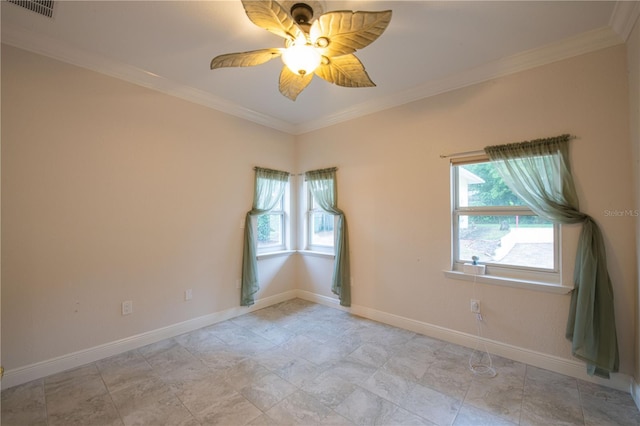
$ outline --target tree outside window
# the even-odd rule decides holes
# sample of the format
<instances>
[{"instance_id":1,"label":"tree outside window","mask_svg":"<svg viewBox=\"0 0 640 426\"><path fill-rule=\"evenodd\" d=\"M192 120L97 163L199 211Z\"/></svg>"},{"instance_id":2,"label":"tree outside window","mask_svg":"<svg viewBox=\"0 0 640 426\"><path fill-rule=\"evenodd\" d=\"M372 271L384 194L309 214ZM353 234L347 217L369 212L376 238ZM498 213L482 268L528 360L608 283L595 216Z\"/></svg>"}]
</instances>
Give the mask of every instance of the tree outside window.
<instances>
[{"instance_id":1,"label":"tree outside window","mask_svg":"<svg viewBox=\"0 0 640 426\"><path fill-rule=\"evenodd\" d=\"M520 198L508 188L490 161L453 166L456 185L454 185L454 262L462 263L471 261L473 256L479 256L481 263L547 270L555 270L557 255L557 229L554 224L538 216L529 209Z\"/></svg>"}]
</instances>

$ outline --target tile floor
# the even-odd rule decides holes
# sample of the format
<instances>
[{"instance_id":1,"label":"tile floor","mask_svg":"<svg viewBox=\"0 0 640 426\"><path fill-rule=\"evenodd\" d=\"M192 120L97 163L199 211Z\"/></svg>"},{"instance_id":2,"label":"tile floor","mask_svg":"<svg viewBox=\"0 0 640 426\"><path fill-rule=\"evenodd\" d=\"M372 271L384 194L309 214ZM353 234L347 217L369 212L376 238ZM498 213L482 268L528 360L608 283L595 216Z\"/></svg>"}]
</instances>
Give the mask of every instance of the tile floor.
<instances>
[{"instance_id":1,"label":"tile floor","mask_svg":"<svg viewBox=\"0 0 640 426\"><path fill-rule=\"evenodd\" d=\"M2 425L90 426L95 425L312 425L316 424L361 425L640 425L640 415L629 394L498 357L492 357L497 374L494 378L473 375L468 366L472 350L354 316L340 310L294 299L189 333L39 380L2 391Z\"/></svg>"}]
</instances>

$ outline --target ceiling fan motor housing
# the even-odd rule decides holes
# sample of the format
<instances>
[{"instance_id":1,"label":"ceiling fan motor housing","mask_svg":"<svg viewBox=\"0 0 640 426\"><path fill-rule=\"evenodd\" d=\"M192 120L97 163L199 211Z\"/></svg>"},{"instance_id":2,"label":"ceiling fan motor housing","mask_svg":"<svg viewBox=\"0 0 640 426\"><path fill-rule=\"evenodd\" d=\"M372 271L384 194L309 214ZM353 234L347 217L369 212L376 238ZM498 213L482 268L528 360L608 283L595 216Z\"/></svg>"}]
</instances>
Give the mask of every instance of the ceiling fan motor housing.
<instances>
[{"instance_id":1,"label":"ceiling fan motor housing","mask_svg":"<svg viewBox=\"0 0 640 426\"><path fill-rule=\"evenodd\" d=\"M305 3L295 3L290 10L291 15L297 24L302 25L308 25L311 21L313 17L313 8Z\"/></svg>"}]
</instances>

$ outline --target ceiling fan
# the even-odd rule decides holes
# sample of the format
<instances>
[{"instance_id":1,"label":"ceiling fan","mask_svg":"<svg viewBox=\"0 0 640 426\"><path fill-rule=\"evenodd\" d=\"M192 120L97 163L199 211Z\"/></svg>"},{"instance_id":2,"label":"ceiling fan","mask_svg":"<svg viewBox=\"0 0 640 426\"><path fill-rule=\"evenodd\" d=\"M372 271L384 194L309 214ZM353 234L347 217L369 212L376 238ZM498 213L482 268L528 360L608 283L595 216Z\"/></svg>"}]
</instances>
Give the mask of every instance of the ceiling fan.
<instances>
[{"instance_id":1,"label":"ceiling fan","mask_svg":"<svg viewBox=\"0 0 640 426\"><path fill-rule=\"evenodd\" d=\"M295 2L290 1L281 3L273 0L241 0L248 18L256 25L284 38L284 48L270 48L244 52L225 54L217 56L211 61L211 70L226 67L243 67L259 65L281 56L284 63L279 80L279 91L293 101L310 83L314 74L327 81L343 87L371 87L375 85L354 52L365 47L377 39L385 30L391 20L392 10L375 12L359 11L335 11L322 14L322 6L319 1ZM312 5L321 13L315 18ZM287 3L292 5L287 9Z\"/></svg>"}]
</instances>

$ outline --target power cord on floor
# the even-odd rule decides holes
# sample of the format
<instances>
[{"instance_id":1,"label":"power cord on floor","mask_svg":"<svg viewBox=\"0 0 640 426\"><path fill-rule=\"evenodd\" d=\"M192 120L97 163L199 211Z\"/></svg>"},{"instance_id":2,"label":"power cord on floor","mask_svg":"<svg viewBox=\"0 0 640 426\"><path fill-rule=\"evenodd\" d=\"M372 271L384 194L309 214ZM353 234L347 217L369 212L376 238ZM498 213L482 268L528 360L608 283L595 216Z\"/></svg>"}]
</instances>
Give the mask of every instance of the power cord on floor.
<instances>
[{"instance_id":1,"label":"power cord on floor","mask_svg":"<svg viewBox=\"0 0 640 426\"><path fill-rule=\"evenodd\" d=\"M479 311L476 315L477 336L478 338L474 349L470 355L468 363L470 370L474 375L491 378L496 377L497 373L492 363L492 359L482 335L482 325L483 319L481 314ZM476 299L476 293L477 274L474 272L473 289L473 298ZM482 344L484 351L478 351L478 345ZM483 362L486 354L487 361Z\"/></svg>"}]
</instances>

